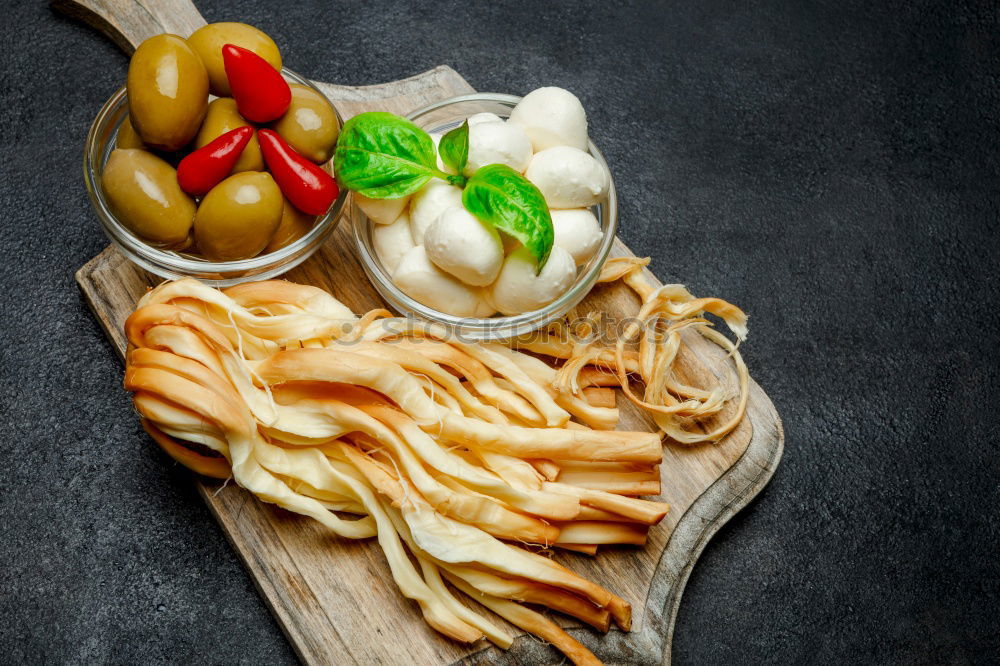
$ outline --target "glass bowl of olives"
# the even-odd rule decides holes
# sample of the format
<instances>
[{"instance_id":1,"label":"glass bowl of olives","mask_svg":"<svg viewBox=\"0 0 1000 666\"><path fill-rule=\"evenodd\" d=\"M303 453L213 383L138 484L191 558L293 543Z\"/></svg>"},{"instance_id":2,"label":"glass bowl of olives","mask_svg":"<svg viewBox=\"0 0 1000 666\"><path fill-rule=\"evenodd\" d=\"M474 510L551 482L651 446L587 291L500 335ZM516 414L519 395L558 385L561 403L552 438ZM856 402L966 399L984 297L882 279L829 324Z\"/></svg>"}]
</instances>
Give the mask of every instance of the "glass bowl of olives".
<instances>
[{"instance_id":1,"label":"glass bowl of olives","mask_svg":"<svg viewBox=\"0 0 1000 666\"><path fill-rule=\"evenodd\" d=\"M176 166L185 153L160 151L143 146L129 119L127 88L123 86L105 103L90 128L85 145L83 169L87 191L102 228L115 247L137 266L168 280L191 276L218 287L277 277L303 262L322 245L340 222L349 192L343 190L326 212L315 217L295 209L278 191L281 202L281 220L258 252L261 242L240 226L239 212L245 208L229 205L229 201L241 202L248 189L260 194L255 182L262 174L263 164L255 166L246 161L261 161L256 135L245 149L231 176L215 187L220 188L241 175L216 197L214 216L220 226L213 260L197 247L192 237L182 241L170 238L171 228L190 216L207 197L189 198L176 187L160 187L159 179L176 178ZM148 192L160 205L155 215L143 214L146 234L138 235L136 223L126 224L123 219L133 201L110 201L106 185L126 178L130 187ZM197 148L223 132L248 123L239 118L230 98L211 98L202 127L216 126L206 138L195 139ZM301 93L327 102L335 115L338 131L343 122L333 105L311 81L284 67L280 73L292 87L294 95ZM274 197L273 190L264 190L264 201L259 204L274 212L277 203L265 201ZM227 252L253 256L229 260L218 259ZM109 160L117 147L122 149L110 165ZM249 251L238 246L248 243L254 245ZM320 167L331 173L330 161Z\"/></svg>"}]
</instances>

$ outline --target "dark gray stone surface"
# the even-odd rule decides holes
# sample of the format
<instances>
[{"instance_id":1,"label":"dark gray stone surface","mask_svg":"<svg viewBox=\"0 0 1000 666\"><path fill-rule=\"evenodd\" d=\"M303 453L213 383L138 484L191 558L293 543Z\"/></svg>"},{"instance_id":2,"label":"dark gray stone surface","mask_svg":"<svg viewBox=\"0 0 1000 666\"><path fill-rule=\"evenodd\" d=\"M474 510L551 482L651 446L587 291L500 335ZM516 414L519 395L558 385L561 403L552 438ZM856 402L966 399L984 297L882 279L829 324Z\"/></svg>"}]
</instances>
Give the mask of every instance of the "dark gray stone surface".
<instances>
[{"instance_id":1,"label":"dark gray stone surface","mask_svg":"<svg viewBox=\"0 0 1000 666\"><path fill-rule=\"evenodd\" d=\"M787 439L784 463L764 494L719 534L695 569L679 615L674 652L677 663L984 663L1000 659L998 544L1000 397L997 355L1000 12L993 1L681 3L267 2L199 2L208 20L247 20L274 35L292 68L323 80L353 85L395 79L447 62L480 90L524 93L540 85L563 85L580 95L622 193L621 236L638 253L652 255L659 277L732 300L752 314L747 362L784 417ZM106 245L88 205L79 171L85 131L100 105L123 80L127 60L109 41L36 2L6 2L3 14L0 222L3 226L0 370L0 662L292 662L295 656L185 475L148 444L121 388L121 367L75 287L72 272Z\"/></svg>"}]
</instances>

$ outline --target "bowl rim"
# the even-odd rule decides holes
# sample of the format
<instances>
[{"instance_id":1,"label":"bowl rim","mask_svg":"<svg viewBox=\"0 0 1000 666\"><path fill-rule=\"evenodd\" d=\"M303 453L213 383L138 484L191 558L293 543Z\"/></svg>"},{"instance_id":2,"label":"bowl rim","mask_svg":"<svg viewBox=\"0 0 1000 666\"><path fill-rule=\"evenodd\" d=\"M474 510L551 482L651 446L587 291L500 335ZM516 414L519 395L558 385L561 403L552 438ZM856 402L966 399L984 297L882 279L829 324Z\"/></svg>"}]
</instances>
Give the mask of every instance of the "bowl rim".
<instances>
[{"instance_id":1,"label":"bowl rim","mask_svg":"<svg viewBox=\"0 0 1000 666\"><path fill-rule=\"evenodd\" d=\"M121 86L104 104L93 121L86 137L83 155L83 170L84 180L92 206L107 236L116 244L122 245L130 253L138 254L145 263L176 273L185 274L219 274L281 267L286 261L294 259L301 261L306 257L299 256L306 250L310 254L320 246L323 239L335 229L341 219L349 194L346 189L341 189L336 200L325 214L319 217L308 233L294 242L278 250L246 259L227 261L213 261L184 257L174 252L157 248L130 231L112 212L105 197L98 175L93 165L98 165L102 171L114 146L114 140L121 125L114 127L102 151L100 145L102 130L107 131L111 116L127 104L127 86ZM323 91L311 81L286 67L282 67L281 74L295 83L307 86L321 95L331 106L339 123L343 127L343 119L336 107Z\"/></svg>"},{"instance_id":2,"label":"bowl rim","mask_svg":"<svg viewBox=\"0 0 1000 666\"><path fill-rule=\"evenodd\" d=\"M384 270L365 238L365 225L374 225L354 201L352 208L352 221L356 244L363 265L370 278L385 298L387 292L392 297L385 299L394 307L422 319L443 324L469 334L494 338L525 334L559 318L584 298L596 282L616 240L618 219L618 203L614 179L603 155L594 142L588 136L588 151L609 174L609 187L607 199L596 206L606 206L607 224L601 244L587 265L578 275L572 287L554 301L539 309L516 315L493 316L486 318L462 317L441 312L418 302L398 288ZM467 102L496 102L514 107L523 97L508 94L487 92L461 95L434 102L407 113L404 117L414 122L424 115L451 105Z\"/></svg>"}]
</instances>

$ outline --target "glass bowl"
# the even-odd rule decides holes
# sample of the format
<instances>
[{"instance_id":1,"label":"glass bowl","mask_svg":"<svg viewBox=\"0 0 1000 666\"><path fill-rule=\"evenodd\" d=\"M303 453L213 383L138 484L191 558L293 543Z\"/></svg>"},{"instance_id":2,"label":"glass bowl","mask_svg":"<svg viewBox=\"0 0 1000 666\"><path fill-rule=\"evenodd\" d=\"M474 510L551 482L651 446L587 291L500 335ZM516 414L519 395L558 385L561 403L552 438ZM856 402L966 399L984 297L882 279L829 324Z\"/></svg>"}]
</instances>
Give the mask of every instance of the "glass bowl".
<instances>
[{"instance_id":1,"label":"glass bowl","mask_svg":"<svg viewBox=\"0 0 1000 666\"><path fill-rule=\"evenodd\" d=\"M599 221L603 234L601 245L588 263L578 269L576 281L562 296L541 309L513 316L495 316L487 318L467 318L446 314L420 303L406 294L393 283L388 270L383 266L374 249L372 230L374 225L355 202L352 207L353 229L363 268L376 289L392 308L403 315L443 325L449 332L470 340L507 339L532 332L562 317L588 294L595 283L614 243L618 219L617 200L614 181L611 177L608 198L590 209ZM506 119L522 97L493 93L477 93L447 99L410 112L406 117L428 132L445 132L460 125L467 117L480 112L490 112ZM588 148L591 155L607 170L607 165L601 153L593 142L589 141Z\"/></svg>"},{"instance_id":2,"label":"glass bowl","mask_svg":"<svg viewBox=\"0 0 1000 666\"><path fill-rule=\"evenodd\" d=\"M318 217L312 228L306 235L285 247L273 252L242 260L215 262L190 254L161 249L148 244L125 227L110 210L100 183L103 169L114 147L119 128L128 113L126 88L122 87L104 105L93 122L86 140L83 165L84 179L91 202L104 231L118 251L138 266L159 276L170 279L194 277L214 286L225 287L252 280L263 280L277 276L300 264L315 252L335 229L341 218L349 194L345 189L324 216ZM281 74L290 82L310 86L329 101L310 81L284 67ZM340 124L342 120L331 102Z\"/></svg>"}]
</instances>

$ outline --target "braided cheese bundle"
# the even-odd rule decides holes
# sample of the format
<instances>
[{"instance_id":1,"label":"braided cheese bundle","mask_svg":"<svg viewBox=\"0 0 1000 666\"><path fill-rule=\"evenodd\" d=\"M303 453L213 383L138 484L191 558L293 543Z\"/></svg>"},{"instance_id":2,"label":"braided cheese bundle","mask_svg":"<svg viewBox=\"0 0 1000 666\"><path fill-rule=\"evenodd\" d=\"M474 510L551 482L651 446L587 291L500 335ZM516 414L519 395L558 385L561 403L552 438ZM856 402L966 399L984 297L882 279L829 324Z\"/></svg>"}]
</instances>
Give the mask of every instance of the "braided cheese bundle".
<instances>
[{"instance_id":1,"label":"braided cheese bundle","mask_svg":"<svg viewBox=\"0 0 1000 666\"><path fill-rule=\"evenodd\" d=\"M383 310L356 316L322 289L280 281L248 283L220 291L187 279L165 283L145 295L125 325L129 343L125 380L145 429L169 456L202 475L231 479L263 500L317 520L343 538L377 538L401 593L416 602L429 625L457 641L472 642L484 637L505 649L514 640L506 629L456 599L456 589L513 624L553 644L576 663L597 663L593 655L554 623L523 604L542 605L606 631L612 621L627 631L632 618L628 602L537 552L553 546L593 555L603 544L644 544L646 530L664 517L669 506L636 496L659 493L660 434L616 431L618 415L610 385L622 384L631 399L660 408L682 389L705 398L689 411L711 411L719 399L667 380L651 382L643 400L631 394L622 376L634 372L654 380L656 367L664 365L664 350L584 350L584 361L556 347L554 356L573 360L572 378L533 356L499 345L454 341L439 326L393 318ZM648 311L658 314L676 301L647 293ZM674 421L656 419L666 433L675 436ZM710 307L691 300L690 312Z\"/></svg>"}]
</instances>

